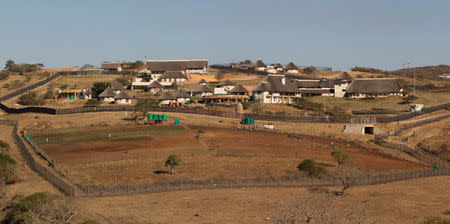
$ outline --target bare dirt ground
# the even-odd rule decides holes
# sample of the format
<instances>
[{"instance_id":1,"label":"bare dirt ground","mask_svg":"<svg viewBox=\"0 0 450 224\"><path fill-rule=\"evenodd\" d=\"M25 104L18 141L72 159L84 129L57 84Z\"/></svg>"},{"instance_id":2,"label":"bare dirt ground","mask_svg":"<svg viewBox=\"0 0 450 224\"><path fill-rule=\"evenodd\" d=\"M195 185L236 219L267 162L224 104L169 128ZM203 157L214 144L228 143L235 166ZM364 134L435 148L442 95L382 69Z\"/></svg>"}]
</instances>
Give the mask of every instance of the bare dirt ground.
<instances>
[{"instance_id":1,"label":"bare dirt ground","mask_svg":"<svg viewBox=\"0 0 450 224\"><path fill-rule=\"evenodd\" d=\"M100 198L85 198L77 200L83 205L81 213L91 217L105 223L272 223L280 208L285 205L293 198L305 198L312 193L307 189L269 189L242 189L220 190L206 190L148 194ZM367 223L420 223L426 216L438 216L450 218L448 215L443 215L445 211L450 210L450 188L446 187L450 184L450 177L432 177L428 178L380 185L351 188L338 204L342 206L350 206L367 201Z\"/></svg>"},{"instance_id":2,"label":"bare dirt ground","mask_svg":"<svg viewBox=\"0 0 450 224\"><path fill-rule=\"evenodd\" d=\"M296 167L302 159L314 159L332 168L335 164L330 154L332 150L331 143L337 148L347 150L353 157L352 163L361 168L370 172L376 172L399 169L409 169L423 167L422 165L390 158L356 144L336 139L299 135L299 139L290 138L286 135L272 132L236 130L221 128L210 128L202 126L189 126L187 132L184 128L168 127L163 128L136 126L109 126L106 130L102 130L98 127L75 129L71 129L72 133L62 133L61 130L47 133L37 132L31 132L35 141L39 143L39 147L47 152L50 157L66 168L69 172L90 183L115 184L119 183L187 180L192 179L229 178L274 177L285 176L287 172L297 172ZM163 165L164 160L171 154L178 154L184 162L177 168L178 176L156 174L154 172L168 170ZM198 140L194 138L198 129L205 131ZM127 136L121 136L125 129ZM141 134L146 131L153 131L148 134ZM111 133L111 138L105 137Z\"/></svg>"}]
</instances>

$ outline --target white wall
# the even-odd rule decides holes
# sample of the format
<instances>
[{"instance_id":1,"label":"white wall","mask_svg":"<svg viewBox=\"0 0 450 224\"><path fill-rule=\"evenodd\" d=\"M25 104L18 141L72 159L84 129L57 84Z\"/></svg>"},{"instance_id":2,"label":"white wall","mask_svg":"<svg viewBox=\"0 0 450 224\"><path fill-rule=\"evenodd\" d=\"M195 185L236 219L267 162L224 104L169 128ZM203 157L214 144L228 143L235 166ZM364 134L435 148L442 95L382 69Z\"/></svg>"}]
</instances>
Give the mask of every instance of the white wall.
<instances>
[{"instance_id":1,"label":"white wall","mask_svg":"<svg viewBox=\"0 0 450 224\"><path fill-rule=\"evenodd\" d=\"M344 96L346 92L347 86L348 88L349 83L343 83L339 85L334 85L334 96L337 97L344 97Z\"/></svg>"}]
</instances>

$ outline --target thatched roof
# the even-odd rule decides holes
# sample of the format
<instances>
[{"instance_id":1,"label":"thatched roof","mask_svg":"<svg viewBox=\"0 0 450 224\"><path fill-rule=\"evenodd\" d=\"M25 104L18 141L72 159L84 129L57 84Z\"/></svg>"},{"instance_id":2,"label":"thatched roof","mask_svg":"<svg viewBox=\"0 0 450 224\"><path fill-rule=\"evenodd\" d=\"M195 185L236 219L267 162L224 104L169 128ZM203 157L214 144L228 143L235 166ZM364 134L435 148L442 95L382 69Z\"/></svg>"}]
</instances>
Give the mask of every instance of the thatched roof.
<instances>
[{"instance_id":1,"label":"thatched roof","mask_svg":"<svg viewBox=\"0 0 450 224\"><path fill-rule=\"evenodd\" d=\"M331 89L299 89L300 93L305 94L316 94L329 93L333 93L333 90Z\"/></svg>"},{"instance_id":2,"label":"thatched roof","mask_svg":"<svg viewBox=\"0 0 450 224\"><path fill-rule=\"evenodd\" d=\"M229 86L235 86L235 84L228 80L223 80L219 82L216 86L216 87Z\"/></svg>"},{"instance_id":3,"label":"thatched roof","mask_svg":"<svg viewBox=\"0 0 450 224\"><path fill-rule=\"evenodd\" d=\"M100 98L110 98L115 96L116 95L112 89L113 88L109 87L107 88L101 93L99 95Z\"/></svg>"},{"instance_id":4,"label":"thatched roof","mask_svg":"<svg viewBox=\"0 0 450 224\"><path fill-rule=\"evenodd\" d=\"M187 92L183 90L179 89L173 94L176 98L188 98L189 96Z\"/></svg>"},{"instance_id":5,"label":"thatched roof","mask_svg":"<svg viewBox=\"0 0 450 224\"><path fill-rule=\"evenodd\" d=\"M114 97L115 100L126 99L131 99L131 98L125 91L121 91L120 93L115 96Z\"/></svg>"},{"instance_id":6,"label":"thatched roof","mask_svg":"<svg viewBox=\"0 0 450 224\"><path fill-rule=\"evenodd\" d=\"M293 62L289 62L285 67L286 70L298 70L298 68Z\"/></svg>"},{"instance_id":7,"label":"thatched roof","mask_svg":"<svg viewBox=\"0 0 450 224\"><path fill-rule=\"evenodd\" d=\"M347 93L357 93L370 94L377 93L381 94L392 93L400 93L403 88L402 86L397 79L393 78L362 78L358 79L354 79L347 89Z\"/></svg>"},{"instance_id":8,"label":"thatched roof","mask_svg":"<svg viewBox=\"0 0 450 224\"><path fill-rule=\"evenodd\" d=\"M297 88L333 88L334 86L334 82L331 80L326 79L322 79L320 80L295 80L294 83Z\"/></svg>"},{"instance_id":9,"label":"thatched roof","mask_svg":"<svg viewBox=\"0 0 450 224\"><path fill-rule=\"evenodd\" d=\"M335 79L340 80L352 81L353 79L353 78L348 72L344 72L342 73Z\"/></svg>"},{"instance_id":10,"label":"thatched roof","mask_svg":"<svg viewBox=\"0 0 450 224\"><path fill-rule=\"evenodd\" d=\"M195 93L199 93L214 92L205 85L195 84L197 85L193 85L187 88L186 91L189 92Z\"/></svg>"},{"instance_id":11,"label":"thatched roof","mask_svg":"<svg viewBox=\"0 0 450 224\"><path fill-rule=\"evenodd\" d=\"M169 92L164 92L157 98L160 100L176 100L175 96L174 96Z\"/></svg>"},{"instance_id":12,"label":"thatched roof","mask_svg":"<svg viewBox=\"0 0 450 224\"><path fill-rule=\"evenodd\" d=\"M152 61L147 61L147 67L149 71L155 72L176 71L184 71L187 69L202 69L207 67L208 65L208 61L206 60L154 60Z\"/></svg>"},{"instance_id":13,"label":"thatched roof","mask_svg":"<svg viewBox=\"0 0 450 224\"><path fill-rule=\"evenodd\" d=\"M277 92L290 93L295 93L299 92L298 88L294 85L291 79L283 75L268 74L258 85L257 85L253 91L256 92L264 92L266 91L279 93ZM282 81L282 80L284 79L284 85Z\"/></svg>"},{"instance_id":14,"label":"thatched roof","mask_svg":"<svg viewBox=\"0 0 450 224\"><path fill-rule=\"evenodd\" d=\"M276 63L274 66L274 68L278 69L276 68L282 68L282 65L280 63Z\"/></svg>"},{"instance_id":15,"label":"thatched roof","mask_svg":"<svg viewBox=\"0 0 450 224\"><path fill-rule=\"evenodd\" d=\"M165 71L159 78L159 79L170 78L187 78L187 76L180 71Z\"/></svg>"},{"instance_id":16,"label":"thatched roof","mask_svg":"<svg viewBox=\"0 0 450 224\"><path fill-rule=\"evenodd\" d=\"M231 93L248 93L248 90L244 88L241 84L237 84L234 88L229 91Z\"/></svg>"},{"instance_id":17,"label":"thatched roof","mask_svg":"<svg viewBox=\"0 0 450 224\"><path fill-rule=\"evenodd\" d=\"M268 67L261 61L263 60L257 60L255 63L255 67Z\"/></svg>"},{"instance_id":18,"label":"thatched roof","mask_svg":"<svg viewBox=\"0 0 450 224\"><path fill-rule=\"evenodd\" d=\"M103 62L101 66L102 69L117 69L122 66L123 63L121 62Z\"/></svg>"},{"instance_id":19,"label":"thatched roof","mask_svg":"<svg viewBox=\"0 0 450 224\"><path fill-rule=\"evenodd\" d=\"M112 90L114 91L118 91L125 90L124 86L120 83L116 81L114 81L111 85Z\"/></svg>"},{"instance_id":20,"label":"thatched roof","mask_svg":"<svg viewBox=\"0 0 450 224\"><path fill-rule=\"evenodd\" d=\"M204 84L202 83L206 84L207 82L203 79L202 78L199 82L199 84Z\"/></svg>"},{"instance_id":21,"label":"thatched roof","mask_svg":"<svg viewBox=\"0 0 450 224\"><path fill-rule=\"evenodd\" d=\"M149 88L160 88L160 89L164 88L162 84L157 81L153 81L148 87Z\"/></svg>"}]
</instances>

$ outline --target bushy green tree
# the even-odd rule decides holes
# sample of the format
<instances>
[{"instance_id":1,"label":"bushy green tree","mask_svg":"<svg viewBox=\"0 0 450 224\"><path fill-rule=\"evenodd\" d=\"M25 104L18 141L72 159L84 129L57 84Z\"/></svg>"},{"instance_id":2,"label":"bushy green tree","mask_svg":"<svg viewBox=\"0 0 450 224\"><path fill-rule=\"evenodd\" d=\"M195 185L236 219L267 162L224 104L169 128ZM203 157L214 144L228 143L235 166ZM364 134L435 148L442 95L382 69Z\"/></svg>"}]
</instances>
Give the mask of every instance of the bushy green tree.
<instances>
[{"instance_id":1,"label":"bushy green tree","mask_svg":"<svg viewBox=\"0 0 450 224\"><path fill-rule=\"evenodd\" d=\"M159 107L158 101L155 101L157 100L151 98L147 98L147 99L138 100L135 106L135 111L138 115L139 114L145 118L148 114L148 112Z\"/></svg>"},{"instance_id":2,"label":"bushy green tree","mask_svg":"<svg viewBox=\"0 0 450 224\"><path fill-rule=\"evenodd\" d=\"M170 167L170 173L171 175L175 174L174 169L174 167L179 165L181 161L181 158L174 154L173 154L169 156L165 162L165 166L168 167Z\"/></svg>"},{"instance_id":3,"label":"bushy green tree","mask_svg":"<svg viewBox=\"0 0 450 224\"><path fill-rule=\"evenodd\" d=\"M94 86L91 88L92 93L94 97L98 97L98 95L102 93L105 89L111 86L111 83L103 82L96 82L92 85Z\"/></svg>"},{"instance_id":4,"label":"bushy green tree","mask_svg":"<svg viewBox=\"0 0 450 224\"><path fill-rule=\"evenodd\" d=\"M338 165L343 165L346 160L351 159L351 155L346 153L342 150L340 149L336 149L331 152L331 156L337 161Z\"/></svg>"},{"instance_id":5,"label":"bushy green tree","mask_svg":"<svg viewBox=\"0 0 450 224\"><path fill-rule=\"evenodd\" d=\"M315 160L311 159L306 159L302 161L297 167L300 171L302 171L306 173L310 176L315 177L319 177L323 176L327 174L327 171L325 167L317 163Z\"/></svg>"},{"instance_id":6,"label":"bushy green tree","mask_svg":"<svg viewBox=\"0 0 450 224\"><path fill-rule=\"evenodd\" d=\"M102 103L100 101L94 98L91 98L93 99L88 99L90 100L86 101L85 106L98 106Z\"/></svg>"},{"instance_id":7,"label":"bushy green tree","mask_svg":"<svg viewBox=\"0 0 450 224\"><path fill-rule=\"evenodd\" d=\"M129 79L130 78L124 77L120 77L115 80L116 81L120 83L124 86L128 86L130 84Z\"/></svg>"}]
</instances>

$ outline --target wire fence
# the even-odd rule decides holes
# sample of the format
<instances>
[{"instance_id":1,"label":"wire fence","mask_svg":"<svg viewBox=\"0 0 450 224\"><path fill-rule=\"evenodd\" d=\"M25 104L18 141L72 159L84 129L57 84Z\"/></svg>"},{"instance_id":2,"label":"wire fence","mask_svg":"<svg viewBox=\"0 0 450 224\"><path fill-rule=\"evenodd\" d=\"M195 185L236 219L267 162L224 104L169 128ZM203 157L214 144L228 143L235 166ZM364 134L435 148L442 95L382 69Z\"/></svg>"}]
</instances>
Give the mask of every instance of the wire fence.
<instances>
[{"instance_id":1,"label":"wire fence","mask_svg":"<svg viewBox=\"0 0 450 224\"><path fill-rule=\"evenodd\" d=\"M319 179L306 176L297 175L274 178L258 178L236 179L220 179L198 180L190 180L170 182L160 182L137 184L130 183L115 185L79 185L82 192L77 196L84 197L96 197L124 195L138 193L154 193L176 191L212 189L247 188L287 188L322 187L341 186L341 180L334 176L329 175ZM359 186L383 184L399 181L428 177L450 175L450 168L429 168L425 169L404 171L397 171L388 173L384 173L376 175L358 175L355 179L355 185Z\"/></svg>"},{"instance_id":2,"label":"wire fence","mask_svg":"<svg viewBox=\"0 0 450 224\"><path fill-rule=\"evenodd\" d=\"M22 139L18 133L18 121L6 120L8 121L1 121L0 124L11 125L13 126L13 130L12 134L14 139L19 147L22 154L32 170L33 170L60 190L65 194L69 196L75 196L75 187L67 181L62 178L50 170L52 169L47 166L51 166L51 163L46 166L43 165L36 160L26 146L25 142Z\"/></svg>"}]
</instances>

